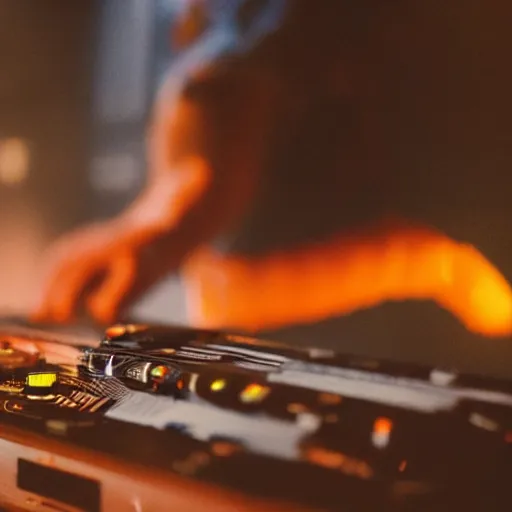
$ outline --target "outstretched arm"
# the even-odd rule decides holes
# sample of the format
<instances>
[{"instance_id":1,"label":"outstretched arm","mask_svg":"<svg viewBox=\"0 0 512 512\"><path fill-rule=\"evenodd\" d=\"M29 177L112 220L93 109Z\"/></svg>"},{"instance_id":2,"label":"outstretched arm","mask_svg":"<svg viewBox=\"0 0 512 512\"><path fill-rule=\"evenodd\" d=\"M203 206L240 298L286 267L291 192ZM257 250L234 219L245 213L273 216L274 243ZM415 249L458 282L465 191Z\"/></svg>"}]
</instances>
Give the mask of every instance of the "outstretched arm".
<instances>
[{"instance_id":1,"label":"outstretched arm","mask_svg":"<svg viewBox=\"0 0 512 512\"><path fill-rule=\"evenodd\" d=\"M175 271L192 251L235 223L243 212L254 191L265 130L271 110L272 88L266 85L263 78L237 74L238 78L232 79L229 66L225 72L214 69L205 72L174 102L167 102L165 84L157 101L148 143L150 174L147 187L133 204L118 217L104 224L88 227L64 238L50 252L40 299L34 309L33 317L39 320L66 321L72 319L82 304L94 318L102 322L112 322L122 310L168 273ZM230 141L230 151L215 152L220 139L225 149Z\"/></svg>"},{"instance_id":2,"label":"outstretched arm","mask_svg":"<svg viewBox=\"0 0 512 512\"><path fill-rule=\"evenodd\" d=\"M512 332L512 289L496 268L474 247L456 242L432 229L400 222L390 222L374 225L362 230L335 237L322 243L260 258L225 257L205 250L189 261L184 275L189 295L189 304L191 319L195 325L211 328L237 328L254 331L280 328L288 325L314 322L374 306L386 301L433 300L456 316L470 331L489 336L509 336Z\"/></svg>"}]
</instances>

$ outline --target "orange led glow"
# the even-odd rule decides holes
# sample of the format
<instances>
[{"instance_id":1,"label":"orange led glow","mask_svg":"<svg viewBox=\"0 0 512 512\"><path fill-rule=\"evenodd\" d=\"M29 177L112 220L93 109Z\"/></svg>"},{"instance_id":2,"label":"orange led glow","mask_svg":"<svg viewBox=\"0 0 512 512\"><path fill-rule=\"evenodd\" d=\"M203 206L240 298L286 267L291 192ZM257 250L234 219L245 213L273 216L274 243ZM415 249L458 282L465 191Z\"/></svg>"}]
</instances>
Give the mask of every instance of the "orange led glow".
<instances>
[{"instance_id":1,"label":"orange led glow","mask_svg":"<svg viewBox=\"0 0 512 512\"><path fill-rule=\"evenodd\" d=\"M404 460L399 464L398 470L399 469L400 472L406 471L405 470L407 466L407 462L408 461Z\"/></svg>"},{"instance_id":2,"label":"orange led glow","mask_svg":"<svg viewBox=\"0 0 512 512\"><path fill-rule=\"evenodd\" d=\"M133 334L147 329L149 327L146 325L140 324L128 324L130 325L126 325L126 330L128 333Z\"/></svg>"},{"instance_id":3,"label":"orange led glow","mask_svg":"<svg viewBox=\"0 0 512 512\"><path fill-rule=\"evenodd\" d=\"M211 449L212 453L217 456L222 457L227 457L232 455L240 451L241 451L241 447L233 443L227 441L223 442L219 441L212 444Z\"/></svg>"},{"instance_id":4,"label":"orange led glow","mask_svg":"<svg viewBox=\"0 0 512 512\"><path fill-rule=\"evenodd\" d=\"M182 390L184 387L184 381L182 380L178 380L176 384L176 386L178 390Z\"/></svg>"},{"instance_id":5,"label":"orange led glow","mask_svg":"<svg viewBox=\"0 0 512 512\"><path fill-rule=\"evenodd\" d=\"M116 325L109 327L106 331L106 333L107 337L112 338L118 337L123 335L126 334L127 330L126 326L122 325Z\"/></svg>"},{"instance_id":6,"label":"orange led glow","mask_svg":"<svg viewBox=\"0 0 512 512\"><path fill-rule=\"evenodd\" d=\"M373 428L374 433L379 434L388 434L391 432L393 425L392 421L390 419L382 417L380 417L375 420Z\"/></svg>"},{"instance_id":7,"label":"orange led glow","mask_svg":"<svg viewBox=\"0 0 512 512\"><path fill-rule=\"evenodd\" d=\"M270 392L270 388L263 386L259 384L254 383L247 386L240 394L240 400L245 403L250 403L262 401Z\"/></svg>"},{"instance_id":8,"label":"orange led glow","mask_svg":"<svg viewBox=\"0 0 512 512\"><path fill-rule=\"evenodd\" d=\"M336 469L348 475L358 477L362 479L368 479L372 477L374 473L372 468L364 461L350 457L340 452L329 450L319 447L312 447L307 449L305 455L307 460L312 463L321 466L331 469Z\"/></svg>"},{"instance_id":9,"label":"orange led glow","mask_svg":"<svg viewBox=\"0 0 512 512\"><path fill-rule=\"evenodd\" d=\"M346 457L341 453L319 448L313 448L308 451L308 457L310 461L322 466L333 469L338 468L342 465Z\"/></svg>"}]
</instances>

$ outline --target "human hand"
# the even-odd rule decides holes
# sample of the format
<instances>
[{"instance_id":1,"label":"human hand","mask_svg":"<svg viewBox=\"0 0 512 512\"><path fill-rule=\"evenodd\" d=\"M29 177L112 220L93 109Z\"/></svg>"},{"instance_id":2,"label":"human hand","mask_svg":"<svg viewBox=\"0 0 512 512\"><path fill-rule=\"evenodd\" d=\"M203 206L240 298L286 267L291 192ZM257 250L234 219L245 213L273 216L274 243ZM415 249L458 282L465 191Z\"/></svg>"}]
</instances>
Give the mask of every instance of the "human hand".
<instances>
[{"instance_id":1,"label":"human hand","mask_svg":"<svg viewBox=\"0 0 512 512\"><path fill-rule=\"evenodd\" d=\"M36 321L65 322L72 320L82 306L90 316L101 323L109 323L115 320L119 313L152 284L154 279L138 272L142 259L146 253L144 246L133 242L128 231L122 232L116 223L112 222L85 227L65 236L51 247L45 257L42 284L39 291L40 296L33 308L31 318Z\"/></svg>"}]
</instances>

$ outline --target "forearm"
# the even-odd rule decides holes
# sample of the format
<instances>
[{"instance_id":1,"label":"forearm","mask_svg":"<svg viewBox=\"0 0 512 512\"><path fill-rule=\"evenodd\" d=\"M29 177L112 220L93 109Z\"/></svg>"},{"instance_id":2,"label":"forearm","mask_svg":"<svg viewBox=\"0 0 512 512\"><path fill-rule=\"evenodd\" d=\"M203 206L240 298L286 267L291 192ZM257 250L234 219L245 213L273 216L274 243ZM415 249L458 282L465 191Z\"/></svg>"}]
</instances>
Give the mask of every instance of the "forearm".
<instances>
[{"instance_id":1,"label":"forearm","mask_svg":"<svg viewBox=\"0 0 512 512\"><path fill-rule=\"evenodd\" d=\"M241 328L253 330L278 328L287 325L316 321L376 305L389 300L401 301L411 299L434 300L454 314L472 331L490 336L508 336L512 329L512 290L504 278L482 254L472 247L457 243L436 232L420 226L398 226L371 229L336 238L323 244L252 260L208 254L199 255L186 267L185 278L190 293L189 300L194 323L206 327Z\"/></svg>"},{"instance_id":2,"label":"forearm","mask_svg":"<svg viewBox=\"0 0 512 512\"><path fill-rule=\"evenodd\" d=\"M180 169L176 169L171 172L163 173L154 178L134 202L114 221L118 229L132 240L135 244L148 242L155 237L159 237L174 231L180 231L180 225L187 215L207 192L210 184L211 178L208 166L202 159L193 157L187 160Z\"/></svg>"}]
</instances>

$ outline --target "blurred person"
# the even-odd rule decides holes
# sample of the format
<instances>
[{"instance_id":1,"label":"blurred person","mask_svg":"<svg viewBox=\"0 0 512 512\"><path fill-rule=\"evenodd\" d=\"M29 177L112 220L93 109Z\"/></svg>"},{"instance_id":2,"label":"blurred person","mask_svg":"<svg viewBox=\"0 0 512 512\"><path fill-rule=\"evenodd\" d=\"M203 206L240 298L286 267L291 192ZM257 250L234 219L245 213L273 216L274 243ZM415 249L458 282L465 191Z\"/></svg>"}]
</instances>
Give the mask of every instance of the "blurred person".
<instances>
[{"instance_id":1,"label":"blurred person","mask_svg":"<svg viewBox=\"0 0 512 512\"><path fill-rule=\"evenodd\" d=\"M486 168L486 159L501 172L511 161L503 121L511 112L503 101L512 83L502 59L512 47L503 21L511 11L504 2L452 1L437 7L428 2L396 0L330 1L234 1L193 2L194 12L175 32L175 42L184 48L182 56L171 68L156 98L148 139L149 182L138 198L124 213L107 222L85 227L59 241L49 252L41 298L34 311L34 318L64 322L72 319L82 306L98 321L111 323L133 302L167 274L179 271L187 294L190 322L199 326L267 330L342 315L391 300L430 299L451 312L471 331L491 336L509 335L512 329L512 292L506 278L478 249L465 223L447 225L438 212L462 218L494 170ZM502 154L502 162L489 155Z\"/></svg>"}]
</instances>

